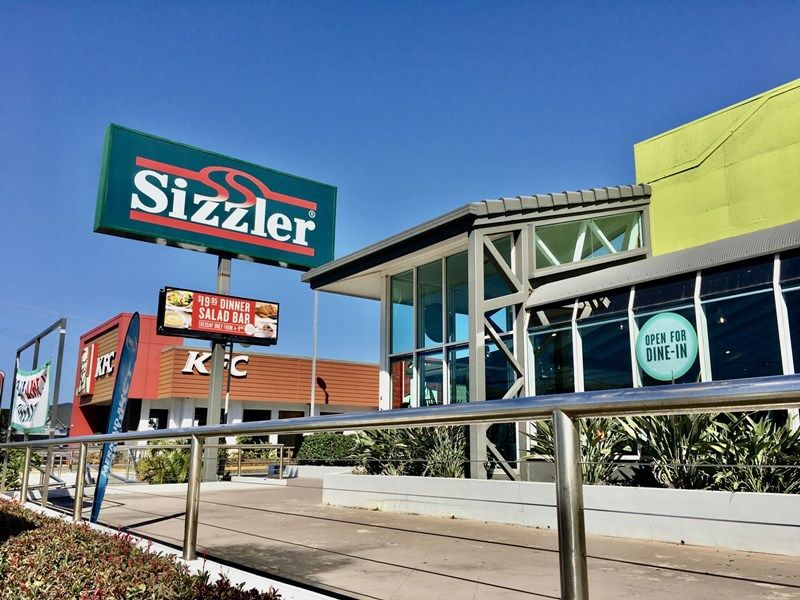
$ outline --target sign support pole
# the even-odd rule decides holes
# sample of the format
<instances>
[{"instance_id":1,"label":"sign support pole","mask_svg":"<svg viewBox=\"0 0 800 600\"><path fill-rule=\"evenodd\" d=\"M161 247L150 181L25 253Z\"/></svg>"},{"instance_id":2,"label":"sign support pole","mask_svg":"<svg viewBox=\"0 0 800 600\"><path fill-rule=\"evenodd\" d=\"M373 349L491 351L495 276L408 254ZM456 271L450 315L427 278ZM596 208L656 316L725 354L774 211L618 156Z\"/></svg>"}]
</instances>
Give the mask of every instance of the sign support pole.
<instances>
[{"instance_id":1,"label":"sign support pole","mask_svg":"<svg viewBox=\"0 0 800 600\"><path fill-rule=\"evenodd\" d=\"M319 294L318 290L314 290L313 318L312 341L312 361L311 382L310 405L310 417L316 416L315 398L316 385L317 348L318 332L318 321L319 299Z\"/></svg>"},{"instance_id":2,"label":"sign support pole","mask_svg":"<svg viewBox=\"0 0 800 600\"><path fill-rule=\"evenodd\" d=\"M58 355L54 383L55 387L52 394L52 400L49 424L50 428L49 436L51 439L55 436L56 426L56 418L59 396L59 392L61 376L61 370L63 359L64 346L66 331L66 318L62 318L60 322L59 333ZM50 477L51 477L53 464L53 446L48 446L45 468L41 499L41 506L46 507L48 502Z\"/></svg>"},{"instance_id":3,"label":"sign support pole","mask_svg":"<svg viewBox=\"0 0 800 600\"><path fill-rule=\"evenodd\" d=\"M222 396L226 343L214 341L212 345L212 365L209 386L209 398L207 412L207 425L218 425L220 421L220 412L222 408ZM230 291L231 258L218 257L217 279L216 292L221 295L228 295ZM217 480L218 460L218 447L205 448L202 472L202 481L213 481Z\"/></svg>"}]
</instances>

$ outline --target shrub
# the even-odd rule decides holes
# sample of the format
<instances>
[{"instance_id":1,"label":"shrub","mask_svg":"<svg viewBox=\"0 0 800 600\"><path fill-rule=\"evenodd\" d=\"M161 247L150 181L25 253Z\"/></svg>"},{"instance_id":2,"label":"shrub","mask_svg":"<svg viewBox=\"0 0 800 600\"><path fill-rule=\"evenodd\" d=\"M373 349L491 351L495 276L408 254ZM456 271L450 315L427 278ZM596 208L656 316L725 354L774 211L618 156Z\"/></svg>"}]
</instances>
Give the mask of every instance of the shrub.
<instances>
[{"instance_id":1,"label":"shrub","mask_svg":"<svg viewBox=\"0 0 800 600\"><path fill-rule=\"evenodd\" d=\"M178 563L174 558L145 551L134 545L128 535L118 534L112 536L98 532L85 525L76 525L28 511L15 503L0 500L0 600L56 600L77 599L84 600L117 599L187 600L197 598L212 600L279 600L282 596L276 591L244 590L243 585L233 586L224 576L212 583L207 573L190 575L186 566Z\"/></svg>"},{"instance_id":2,"label":"shrub","mask_svg":"<svg viewBox=\"0 0 800 600\"><path fill-rule=\"evenodd\" d=\"M627 417L619 421L633 443L638 446L642 461L650 463L653 474L659 483L667 488L690 489L711 489L715 486L712 469L703 465L714 464L725 464L720 461L714 444L725 437L726 430L720 427L719 414L688 414L684 415Z\"/></svg>"},{"instance_id":3,"label":"shrub","mask_svg":"<svg viewBox=\"0 0 800 600\"><path fill-rule=\"evenodd\" d=\"M0 449L0 477L2 474L2 462L7 451L8 457L6 477L6 489L19 489L21 486L21 475L23 468L25 451L21 449L9 449L11 450ZM31 464L39 466L43 465L43 459L37 454L33 453L31 457Z\"/></svg>"},{"instance_id":4,"label":"shrub","mask_svg":"<svg viewBox=\"0 0 800 600\"><path fill-rule=\"evenodd\" d=\"M277 451L273 448L265 448L263 449L253 448L239 450L242 454L243 458L248 459L259 458L267 460L274 460L277 456ZM268 436L236 436L236 444L268 444Z\"/></svg>"},{"instance_id":5,"label":"shrub","mask_svg":"<svg viewBox=\"0 0 800 600\"><path fill-rule=\"evenodd\" d=\"M618 464L622 457L635 451L635 446L617 419L606 418L580 420L580 441L584 480L588 484L599 484L610 483L613 474L618 468ZM527 435L530 440L530 454L524 459L535 459L553 462L555 442L551 421L536 421L531 423L533 432Z\"/></svg>"},{"instance_id":6,"label":"shrub","mask_svg":"<svg viewBox=\"0 0 800 600\"><path fill-rule=\"evenodd\" d=\"M779 423L774 412L765 417L755 418L750 414L728 415L728 422L719 423L718 427L726 434L711 445L717 456L720 467L714 471L714 488L735 491L785 493L800 493L800 429L793 429L790 423Z\"/></svg>"},{"instance_id":7,"label":"shrub","mask_svg":"<svg viewBox=\"0 0 800 600\"><path fill-rule=\"evenodd\" d=\"M165 441L151 443L154 447L138 463L136 469L138 478L150 484L183 483L188 481L190 454L189 448L157 448L161 444L175 445L175 440L163 440Z\"/></svg>"},{"instance_id":8,"label":"shrub","mask_svg":"<svg viewBox=\"0 0 800 600\"><path fill-rule=\"evenodd\" d=\"M351 463L356 443L356 436L329 432L311 434L304 437L297 455L298 463L313 465L346 465Z\"/></svg>"},{"instance_id":9,"label":"shrub","mask_svg":"<svg viewBox=\"0 0 800 600\"><path fill-rule=\"evenodd\" d=\"M466 460L466 439L464 427L431 427L364 431L355 436L354 456L369 474L454 477L463 477Z\"/></svg>"}]
</instances>

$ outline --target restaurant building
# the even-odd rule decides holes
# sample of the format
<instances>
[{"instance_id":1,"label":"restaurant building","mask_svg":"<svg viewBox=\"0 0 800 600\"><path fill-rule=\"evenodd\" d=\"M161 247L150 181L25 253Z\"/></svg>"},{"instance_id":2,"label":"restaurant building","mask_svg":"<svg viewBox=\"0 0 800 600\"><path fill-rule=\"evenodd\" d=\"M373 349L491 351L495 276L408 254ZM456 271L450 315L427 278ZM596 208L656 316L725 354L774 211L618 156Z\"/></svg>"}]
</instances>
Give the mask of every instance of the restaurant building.
<instances>
[{"instance_id":1,"label":"restaurant building","mask_svg":"<svg viewBox=\"0 0 800 600\"><path fill-rule=\"evenodd\" d=\"M123 427L123 431L199 426L206 424L211 362L211 349L198 345L186 346L181 338L163 336L156 334L156 317L142 315L138 350ZM226 356L222 395L227 399L227 421L224 408L221 422L234 423L308 416L310 412L311 359L253 352L249 349ZM70 436L104 432L107 426L116 366L131 314L123 313L82 335L80 340ZM316 372L315 413L324 415L378 409L378 366L374 364L318 359ZM297 441L295 436L282 436L271 441L295 445Z\"/></svg>"},{"instance_id":2,"label":"restaurant building","mask_svg":"<svg viewBox=\"0 0 800 600\"><path fill-rule=\"evenodd\" d=\"M800 86L800 79L634 145L637 184L491 199L471 203L306 273L303 278L313 289L372 299L381 303L380 408L392 409L572 392L731 379L796 373L800 367ZM527 423L470 426L471 477L481 478L491 474L491 463L500 466L512 478L524 478L517 459L527 451Z\"/></svg>"}]
</instances>

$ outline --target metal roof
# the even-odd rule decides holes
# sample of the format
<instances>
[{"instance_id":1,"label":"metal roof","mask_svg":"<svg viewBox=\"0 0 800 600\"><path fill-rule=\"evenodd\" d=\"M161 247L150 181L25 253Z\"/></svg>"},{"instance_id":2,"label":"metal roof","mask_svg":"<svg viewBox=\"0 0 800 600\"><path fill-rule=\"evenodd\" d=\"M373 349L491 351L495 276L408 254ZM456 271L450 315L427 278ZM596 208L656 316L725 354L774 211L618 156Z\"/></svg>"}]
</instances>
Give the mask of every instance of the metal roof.
<instances>
[{"instance_id":1,"label":"metal roof","mask_svg":"<svg viewBox=\"0 0 800 600\"><path fill-rule=\"evenodd\" d=\"M445 214L309 271L301 276L301 281L310 284L312 288L318 289L370 271L376 277L380 266L468 232L477 219L489 219L529 215L544 215L580 207L584 210L609 204L636 201L649 201L652 189L648 184L605 187L557 193L509 197L472 202ZM380 295L379 285L362 286L353 295L378 299ZM349 293L341 286L337 286L336 293Z\"/></svg>"},{"instance_id":2,"label":"metal roof","mask_svg":"<svg viewBox=\"0 0 800 600\"><path fill-rule=\"evenodd\" d=\"M709 243L687 249L585 273L578 277L569 277L544 284L534 290L527 303L527 307L537 307L603 291L637 284L714 267L800 247L800 220L787 224Z\"/></svg>"}]
</instances>

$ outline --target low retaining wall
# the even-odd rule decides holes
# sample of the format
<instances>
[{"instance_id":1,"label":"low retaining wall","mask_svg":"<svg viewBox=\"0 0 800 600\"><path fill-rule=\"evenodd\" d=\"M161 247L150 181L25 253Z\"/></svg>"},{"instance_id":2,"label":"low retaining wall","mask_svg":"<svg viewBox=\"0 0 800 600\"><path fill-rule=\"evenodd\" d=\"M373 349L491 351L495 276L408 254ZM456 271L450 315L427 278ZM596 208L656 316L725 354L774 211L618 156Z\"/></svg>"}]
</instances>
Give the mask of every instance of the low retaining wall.
<instances>
[{"instance_id":1,"label":"low retaining wall","mask_svg":"<svg viewBox=\"0 0 800 600\"><path fill-rule=\"evenodd\" d=\"M800 556L800 495L764 494L585 485L584 490L585 521L587 534L668 542L788 555ZM330 474L323 479L323 502L330 505L376 509L386 511L462 518L543 528L556 528L555 487L553 483L519 482L482 480Z\"/></svg>"}]
</instances>

